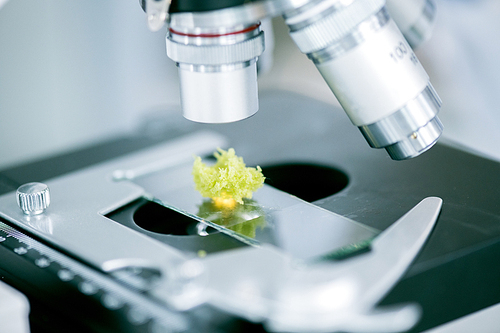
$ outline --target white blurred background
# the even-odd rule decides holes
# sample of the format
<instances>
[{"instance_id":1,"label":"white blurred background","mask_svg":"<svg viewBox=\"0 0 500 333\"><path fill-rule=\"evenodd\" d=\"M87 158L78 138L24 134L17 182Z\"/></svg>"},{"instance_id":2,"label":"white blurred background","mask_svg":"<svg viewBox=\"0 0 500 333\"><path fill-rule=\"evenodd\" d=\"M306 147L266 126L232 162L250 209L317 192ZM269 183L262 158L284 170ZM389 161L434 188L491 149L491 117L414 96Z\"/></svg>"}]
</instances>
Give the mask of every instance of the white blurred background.
<instances>
[{"instance_id":1,"label":"white blurred background","mask_svg":"<svg viewBox=\"0 0 500 333\"><path fill-rule=\"evenodd\" d=\"M176 66L165 56L165 30L153 33L147 29L145 15L137 0L43 0L11 0L6 3L0 13L0 167L71 149L107 138L134 127L142 113L161 105L180 105Z\"/></svg>"},{"instance_id":2,"label":"white blurred background","mask_svg":"<svg viewBox=\"0 0 500 333\"><path fill-rule=\"evenodd\" d=\"M137 0L43 0L10 0L0 9L0 168L13 165L96 142L134 128L146 114L159 108L179 109L179 92L176 66L165 54L165 30L153 34L147 29L145 16ZM444 136L483 154L500 159L500 19L500 0L437 0L438 8L437 22L433 36L417 52L443 101L440 117L445 126ZM279 88L298 92L333 104L337 102L312 63L296 48L290 39L282 19L278 18L273 21L276 39L274 68L259 79L260 90Z\"/></svg>"}]
</instances>

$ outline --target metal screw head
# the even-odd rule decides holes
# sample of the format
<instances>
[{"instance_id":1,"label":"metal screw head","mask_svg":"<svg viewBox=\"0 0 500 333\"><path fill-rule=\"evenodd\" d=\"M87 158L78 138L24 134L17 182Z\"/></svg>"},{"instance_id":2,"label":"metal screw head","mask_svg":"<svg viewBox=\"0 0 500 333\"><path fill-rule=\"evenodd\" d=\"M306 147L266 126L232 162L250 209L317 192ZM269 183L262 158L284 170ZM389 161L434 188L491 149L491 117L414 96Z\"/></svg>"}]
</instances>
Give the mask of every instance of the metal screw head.
<instances>
[{"instance_id":1,"label":"metal screw head","mask_svg":"<svg viewBox=\"0 0 500 333\"><path fill-rule=\"evenodd\" d=\"M17 202L24 214L29 215L37 215L43 213L50 203L50 194L48 186L42 183L32 182L34 183L28 183L23 185L18 188L16 194Z\"/></svg>"}]
</instances>

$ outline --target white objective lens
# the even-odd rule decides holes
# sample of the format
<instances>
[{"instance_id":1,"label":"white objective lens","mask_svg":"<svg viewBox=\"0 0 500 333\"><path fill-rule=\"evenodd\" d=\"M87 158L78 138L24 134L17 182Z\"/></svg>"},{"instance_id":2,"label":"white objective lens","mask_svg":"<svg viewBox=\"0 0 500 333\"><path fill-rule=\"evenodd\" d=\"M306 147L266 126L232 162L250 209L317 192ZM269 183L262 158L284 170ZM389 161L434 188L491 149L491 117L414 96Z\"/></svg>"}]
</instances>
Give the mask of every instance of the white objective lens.
<instances>
[{"instance_id":1,"label":"white objective lens","mask_svg":"<svg viewBox=\"0 0 500 333\"><path fill-rule=\"evenodd\" d=\"M394 22L390 20L382 29L346 54L335 59L318 64L317 67L339 100L354 125L361 126L374 123L388 116L405 105L408 101L417 97L427 86L429 79L424 69L416 58L406 40L399 32Z\"/></svg>"},{"instance_id":2,"label":"white objective lens","mask_svg":"<svg viewBox=\"0 0 500 333\"><path fill-rule=\"evenodd\" d=\"M167 40L167 56L178 63L181 93L181 100L184 117L193 121L208 123L224 123L237 121L251 116L258 111L257 68L256 64L257 58L264 50L264 36L259 24L254 24L247 27L238 27L234 29L223 29L205 32L199 29L191 29L194 33L182 32L182 27L171 27Z\"/></svg>"},{"instance_id":3,"label":"white objective lens","mask_svg":"<svg viewBox=\"0 0 500 333\"><path fill-rule=\"evenodd\" d=\"M352 4L342 7L339 2L323 11L328 13L322 16L311 10L316 19L305 12L286 18L291 30L291 35L300 49L311 58L341 104L354 125L358 126L370 145L375 148L385 148L393 160L400 160L417 156L431 147L441 135L442 125L437 116L441 103L430 82L428 76L405 39L383 5L383 1L371 0L355 0ZM297 15L304 18L302 22L296 19Z\"/></svg>"},{"instance_id":4,"label":"white objective lens","mask_svg":"<svg viewBox=\"0 0 500 333\"><path fill-rule=\"evenodd\" d=\"M186 68L181 64L179 67L179 73L181 92L181 99L183 114L185 118L193 121L207 123L224 123L237 121L251 116L258 111L258 99L257 76L256 61L254 61L242 68L209 72L202 72Z\"/></svg>"}]
</instances>

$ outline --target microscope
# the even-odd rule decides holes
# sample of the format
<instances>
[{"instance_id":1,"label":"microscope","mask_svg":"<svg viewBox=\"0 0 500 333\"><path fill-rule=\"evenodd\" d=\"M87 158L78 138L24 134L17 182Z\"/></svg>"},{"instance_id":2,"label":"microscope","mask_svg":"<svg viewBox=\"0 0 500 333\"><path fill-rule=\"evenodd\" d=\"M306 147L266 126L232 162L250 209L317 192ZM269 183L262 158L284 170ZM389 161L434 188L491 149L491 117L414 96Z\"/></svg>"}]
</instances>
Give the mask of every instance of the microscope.
<instances>
[{"instance_id":1,"label":"microscope","mask_svg":"<svg viewBox=\"0 0 500 333\"><path fill-rule=\"evenodd\" d=\"M290 35L299 49L313 62L353 123L361 132L372 148L385 148L392 159L402 160L418 156L433 146L442 133L443 126L438 117L441 101L419 61L412 50L430 35L436 7L431 0L384 1L380 0L329 1L297 0L241 1L167 1L143 0L142 5L147 14L149 28L156 31L165 23L169 24L166 41L168 57L177 63L180 82L182 110L185 117L193 121L207 123L225 123L241 120L254 115L258 111L257 62L265 47L265 37L259 20L282 15L290 31Z\"/></svg>"},{"instance_id":2,"label":"microscope","mask_svg":"<svg viewBox=\"0 0 500 333\"><path fill-rule=\"evenodd\" d=\"M33 333L81 331L146 333L169 332L423 332L500 302L500 234L499 179L500 163L442 142L436 143L444 129L438 117L441 102L413 50L431 35L436 9L432 0L273 0L170 1L141 0L149 28L155 32L167 24L166 53L178 66L182 113L175 107L134 131L84 147L0 170L0 293L5 283L27 296L20 312ZM282 16L295 46L313 62L347 114L333 112L340 107L286 90L258 91L259 58L265 50L267 29L262 21ZM249 165L260 165L267 182L223 221L224 214L193 189L193 155L211 163L211 156L219 147L236 149ZM372 148L385 148L391 158L367 147L363 136ZM361 136L349 123L359 128Z\"/></svg>"}]
</instances>

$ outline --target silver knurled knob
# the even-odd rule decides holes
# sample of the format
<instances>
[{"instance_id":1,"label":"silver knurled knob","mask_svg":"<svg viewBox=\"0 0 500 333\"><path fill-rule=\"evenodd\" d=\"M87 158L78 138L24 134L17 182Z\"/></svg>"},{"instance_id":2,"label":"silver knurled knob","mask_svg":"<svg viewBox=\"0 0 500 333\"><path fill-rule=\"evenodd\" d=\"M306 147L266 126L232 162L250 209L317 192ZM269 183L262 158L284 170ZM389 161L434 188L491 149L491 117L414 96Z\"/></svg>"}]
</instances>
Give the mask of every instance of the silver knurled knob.
<instances>
[{"instance_id":1,"label":"silver knurled knob","mask_svg":"<svg viewBox=\"0 0 500 333\"><path fill-rule=\"evenodd\" d=\"M43 213L50 203L50 195L48 186L42 183L32 182L34 183L28 183L23 185L18 188L16 194L17 202L22 211L27 215L37 215Z\"/></svg>"}]
</instances>

